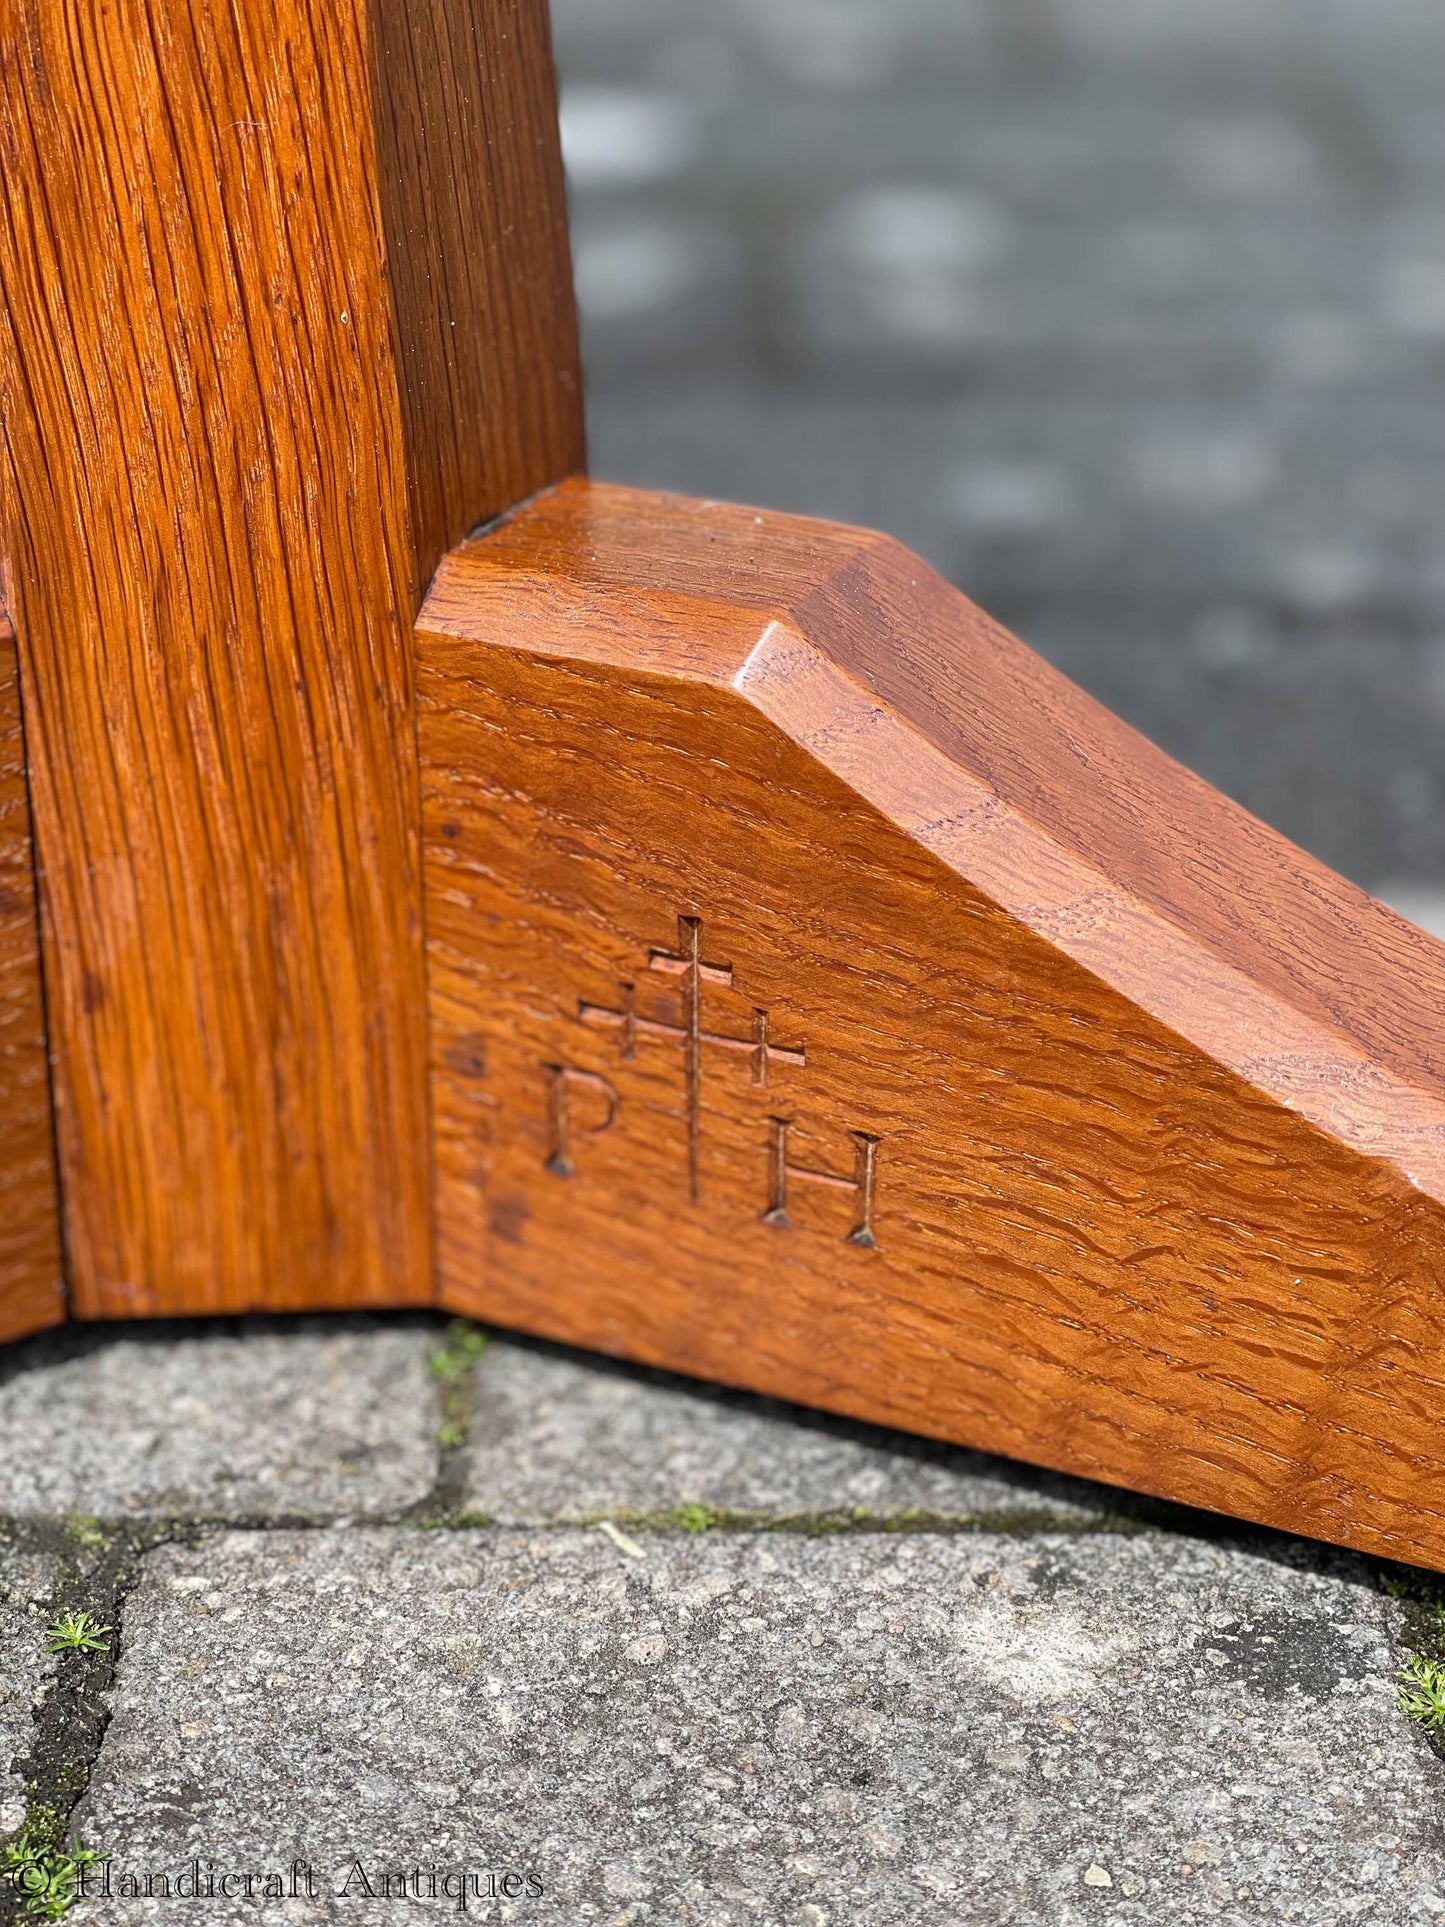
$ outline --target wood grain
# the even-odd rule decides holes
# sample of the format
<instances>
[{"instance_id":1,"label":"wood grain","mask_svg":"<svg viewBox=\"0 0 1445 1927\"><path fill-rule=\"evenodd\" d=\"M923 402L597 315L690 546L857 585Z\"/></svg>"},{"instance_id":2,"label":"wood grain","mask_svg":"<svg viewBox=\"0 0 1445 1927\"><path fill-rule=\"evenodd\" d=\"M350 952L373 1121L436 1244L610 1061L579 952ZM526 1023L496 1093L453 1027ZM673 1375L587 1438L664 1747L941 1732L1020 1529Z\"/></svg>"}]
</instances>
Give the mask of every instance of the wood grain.
<instances>
[{"instance_id":1,"label":"wood grain","mask_svg":"<svg viewBox=\"0 0 1445 1927\"><path fill-rule=\"evenodd\" d=\"M894 544L869 533L570 483L444 562L418 624L441 1277L446 1302L488 1319L1445 1568L1445 1448L1437 1416L1445 1358L1437 1283L1445 1257L1444 949L1306 857L1119 724Z\"/></svg>"},{"instance_id":2,"label":"wood grain","mask_svg":"<svg viewBox=\"0 0 1445 1927\"><path fill-rule=\"evenodd\" d=\"M0 567L21 646L38 842L47 878L45 936L73 1300L82 1316L425 1300L431 1292L424 977L411 622L437 555L468 529L581 461L580 402L543 0L244 0L220 9L181 0L122 0L115 7L0 0Z\"/></svg>"},{"instance_id":3,"label":"wood grain","mask_svg":"<svg viewBox=\"0 0 1445 1927\"><path fill-rule=\"evenodd\" d=\"M371 0L379 195L387 252L388 289L395 316L414 560L415 610L443 553L478 526L564 475L582 470L585 460L580 363L548 8L545 0Z\"/></svg>"},{"instance_id":4,"label":"wood grain","mask_svg":"<svg viewBox=\"0 0 1445 1927\"><path fill-rule=\"evenodd\" d=\"M65 1317L58 1197L45 1032L35 877L24 756L18 668L13 633L4 609L0 609L0 1340L7 1340L59 1322Z\"/></svg>"}]
</instances>

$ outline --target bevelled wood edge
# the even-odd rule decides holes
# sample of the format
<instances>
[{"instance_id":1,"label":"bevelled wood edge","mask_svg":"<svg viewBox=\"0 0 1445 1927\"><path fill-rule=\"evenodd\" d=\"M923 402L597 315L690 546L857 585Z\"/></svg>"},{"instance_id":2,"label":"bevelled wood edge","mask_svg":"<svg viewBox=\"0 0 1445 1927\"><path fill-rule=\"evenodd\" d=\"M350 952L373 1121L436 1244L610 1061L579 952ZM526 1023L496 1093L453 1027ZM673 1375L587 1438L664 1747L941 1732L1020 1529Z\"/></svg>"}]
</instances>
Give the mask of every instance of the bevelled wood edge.
<instances>
[{"instance_id":1,"label":"bevelled wood edge","mask_svg":"<svg viewBox=\"0 0 1445 1927\"><path fill-rule=\"evenodd\" d=\"M1445 1199L1445 947L1260 822L1114 716L887 536L753 509L575 481L550 491L485 537L445 558L420 617L420 629L465 637L473 612L486 610L477 631L492 633L501 600L518 646L589 653L616 665L695 677L737 691L898 826L1038 934L1246 1081L1365 1156L1385 1160L1428 1196ZM626 620L583 625L580 612L611 603Z\"/></svg>"},{"instance_id":2,"label":"bevelled wood edge","mask_svg":"<svg viewBox=\"0 0 1445 1927\"><path fill-rule=\"evenodd\" d=\"M10 620L0 605L0 1340L10 1340L63 1321L66 1314L50 1088L46 1046L38 919L16 651Z\"/></svg>"}]
</instances>

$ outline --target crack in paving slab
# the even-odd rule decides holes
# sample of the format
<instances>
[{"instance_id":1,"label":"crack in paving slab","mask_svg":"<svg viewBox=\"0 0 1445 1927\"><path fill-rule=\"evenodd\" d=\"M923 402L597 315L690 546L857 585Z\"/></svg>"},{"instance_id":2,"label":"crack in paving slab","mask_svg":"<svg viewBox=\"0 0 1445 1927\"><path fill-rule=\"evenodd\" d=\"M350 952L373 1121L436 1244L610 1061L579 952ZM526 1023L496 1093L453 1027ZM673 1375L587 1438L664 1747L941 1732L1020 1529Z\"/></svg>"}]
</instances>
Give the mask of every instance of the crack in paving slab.
<instances>
[{"instance_id":1,"label":"crack in paving slab","mask_svg":"<svg viewBox=\"0 0 1445 1927\"><path fill-rule=\"evenodd\" d=\"M94 1646L55 1654L33 1705L30 1749L12 1763L23 1784L23 1815L18 1826L6 1829L13 1839L23 1837L33 1858L0 1887L0 1923L35 1917L34 1889L27 1885L32 1876L42 1877L75 1839L75 1811L87 1788L111 1718L110 1692L122 1651L125 1601L140 1579L145 1550L189 1535L173 1527L128 1527L101 1534L71 1521L55 1521L48 1536L58 1559L63 1546L69 1555L34 1627L38 1645L41 1631L69 1613L85 1613L97 1633Z\"/></svg>"}]
</instances>

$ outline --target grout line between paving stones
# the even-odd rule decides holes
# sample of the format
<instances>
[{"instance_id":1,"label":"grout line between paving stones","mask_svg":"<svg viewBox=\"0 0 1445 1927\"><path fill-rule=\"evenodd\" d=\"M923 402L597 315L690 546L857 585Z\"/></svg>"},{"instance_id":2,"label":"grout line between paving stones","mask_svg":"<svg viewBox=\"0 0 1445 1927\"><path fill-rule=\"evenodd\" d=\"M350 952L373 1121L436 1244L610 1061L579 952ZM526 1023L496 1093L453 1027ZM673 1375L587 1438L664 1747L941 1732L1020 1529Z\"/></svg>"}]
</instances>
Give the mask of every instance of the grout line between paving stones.
<instances>
[{"instance_id":1,"label":"grout line between paving stones","mask_svg":"<svg viewBox=\"0 0 1445 1927\"><path fill-rule=\"evenodd\" d=\"M61 1558L61 1576L43 1611L47 1627L65 1613L84 1612L105 1635L103 1645L57 1654L54 1675L39 1688L32 1711L32 1750L12 1762L25 1787L25 1816L20 1829L3 1842L9 1871L0 1881L0 1927L64 1912L74 1894L64 1888L65 1868L75 1866L75 1815L91 1781L112 1715L108 1697L124 1647L125 1606L142 1577L147 1556L165 1545L199 1544L220 1530L275 1531L373 1524L431 1526L458 1513L465 1489L477 1367L486 1347L486 1335L466 1321L454 1321L428 1361L441 1406L432 1486L418 1503L375 1520L337 1516L329 1520L280 1515L236 1521L182 1514L120 1523L73 1517L0 1518L0 1543ZM61 1882L45 1909L26 1879ZM23 1841L24 1853L17 1863L12 1852Z\"/></svg>"},{"instance_id":2,"label":"grout line between paving stones","mask_svg":"<svg viewBox=\"0 0 1445 1927\"><path fill-rule=\"evenodd\" d=\"M209 1538L222 1533L280 1533L412 1529L436 1533L517 1532L557 1534L594 1529L606 1521L656 1537L771 1534L802 1537L918 1534L940 1536L992 1534L1016 1537L1053 1535L1083 1538L1106 1535L1126 1537L1161 1536L1175 1528L1121 1514L1077 1515L1011 1510L951 1514L910 1511L874 1513L863 1510L784 1513L726 1511L690 1503L652 1510L609 1507L585 1514L497 1518L478 1510L441 1510L424 1501L407 1508L373 1513L354 1511L333 1514L149 1514L132 1524L114 1519L81 1521L85 1531L106 1534L134 1531L145 1539L145 1552L195 1536ZM76 1521L61 1517L0 1515L0 1547L24 1552L53 1551ZM1244 1539L1253 1529L1242 1525L1228 1534L1178 1529L1188 1537Z\"/></svg>"}]
</instances>

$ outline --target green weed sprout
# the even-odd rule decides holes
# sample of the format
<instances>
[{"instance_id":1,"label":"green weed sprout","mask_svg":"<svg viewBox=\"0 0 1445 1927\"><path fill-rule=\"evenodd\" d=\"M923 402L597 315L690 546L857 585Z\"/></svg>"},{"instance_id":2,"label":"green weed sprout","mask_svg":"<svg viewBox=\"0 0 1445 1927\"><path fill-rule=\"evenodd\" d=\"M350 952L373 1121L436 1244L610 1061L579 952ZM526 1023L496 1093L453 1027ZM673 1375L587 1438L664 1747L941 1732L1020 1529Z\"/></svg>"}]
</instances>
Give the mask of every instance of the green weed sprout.
<instances>
[{"instance_id":1,"label":"green weed sprout","mask_svg":"<svg viewBox=\"0 0 1445 1927\"><path fill-rule=\"evenodd\" d=\"M59 1920L81 1895L84 1874L101 1859L94 1851L73 1845L56 1847L26 1830L0 1851L0 1879L16 1892L23 1916L39 1920Z\"/></svg>"},{"instance_id":2,"label":"green weed sprout","mask_svg":"<svg viewBox=\"0 0 1445 1927\"><path fill-rule=\"evenodd\" d=\"M106 1636L114 1631L114 1627L99 1625L88 1610L63 1613L48 1627L45 1635L47 1650L52 1653L75 1652L107 1652L109 1648Z\"/></svg>"}]
</instances>

